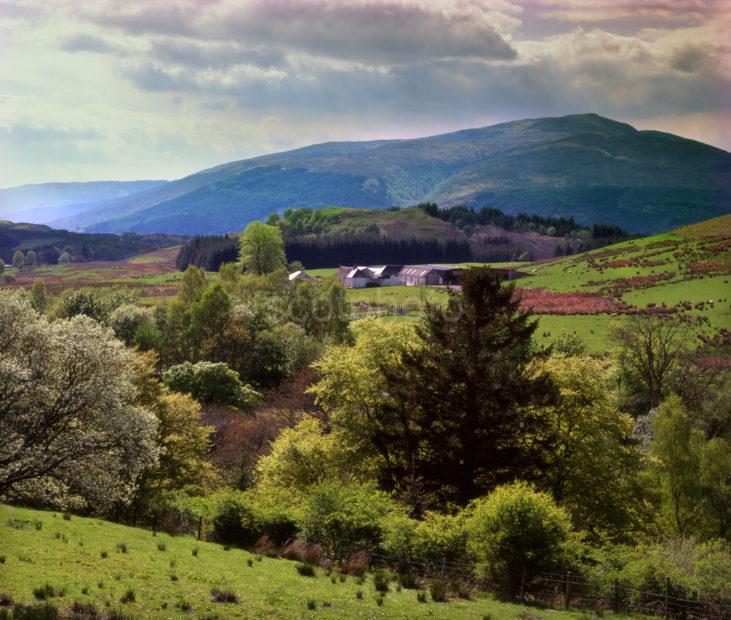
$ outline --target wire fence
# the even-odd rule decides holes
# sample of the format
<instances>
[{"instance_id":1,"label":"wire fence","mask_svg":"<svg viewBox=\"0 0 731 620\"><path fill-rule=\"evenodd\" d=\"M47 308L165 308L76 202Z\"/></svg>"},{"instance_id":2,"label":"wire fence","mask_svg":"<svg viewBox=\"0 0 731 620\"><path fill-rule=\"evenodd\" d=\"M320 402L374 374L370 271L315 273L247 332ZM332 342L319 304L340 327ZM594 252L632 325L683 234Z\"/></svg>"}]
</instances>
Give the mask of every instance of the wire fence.
<instances>
[{"instance_id":1,"label":"wire fence","mask_svg":"<svg viewBox=\"0 0 731 620\"><path fill-rule=\"evenodd\" d=\"M387 556L372 552L370 561L373 565L393 568L398 572L408 572L415 573L426 579L437 579L468 584L477 589L512 596L525 604L580 610L589 610L599 615L610 611L614 614L648 616L685 620L706 619L731 620L731 601L711 601L679 596L679 589L668 579L662 592L650 592L628 587L617 580L608 582L593 581L569 572L563 573L538 572L524 570L514 592L508 585L475 579L473 566L444 560L421 561L407 560L395 563Z\"/></svg>"},{"instance_id":2,"label":"wire fence","mask_svg":"<svg viewBox=\"0 0 731 620\"><path fill-rule=\"evenodd\" d=\"M372 551L366 554L365 565L374 568L388 568L402 575L406 574L424 581L438 579L462 586L513 597L525 604L570 609L592 611L598 615L608 612L621 615L649 616L683 620L731 620L731 600L703 600L688 597L685 590L668 579L654 592L631 588L617 580L589 579L582 575L570 573L523 571L516 583L509 585L475 578L474 565L441 557L416 559L407 556L402 559ZM166 531L191 535L200 539L205 538L211 527L210 521L201 517L191 519L181 513L171 512L159 525ZM154 530L159 526L156 517Z\"/></svg>"}]
</instances>

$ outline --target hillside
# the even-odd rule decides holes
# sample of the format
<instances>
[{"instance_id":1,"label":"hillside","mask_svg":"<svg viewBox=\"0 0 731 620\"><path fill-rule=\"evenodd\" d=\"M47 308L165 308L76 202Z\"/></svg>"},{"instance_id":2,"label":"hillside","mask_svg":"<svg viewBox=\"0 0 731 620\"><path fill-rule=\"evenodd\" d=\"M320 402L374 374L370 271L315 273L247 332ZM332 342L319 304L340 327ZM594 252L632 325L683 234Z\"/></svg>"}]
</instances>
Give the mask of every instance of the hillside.
<instances>
[{"instance_id":1,"label":"hillside","mask_svg":"<svg viewBox=\"0 0 731 620\"><path fill-rule=\"evenodd\" d=\"M0 258L9 265L16 250L25 251L34 250L38 253L39 263L55 264L62 250L67 247L71 249L71 254L78 260L94 260L109 261L118 260L134 255L180 244L183 238L161 234L140 235L136 234L117 235L113 234L95 234L71 232L37 224L17 223L0 220Z\"/></svg>"},{"instance_id":2,"label":"hillside","mask_svg":"<svg viewBox=\"0 0 731 620\"><path fill-rule=\"evenodd\" d=\"M681 317L691 325L699 338L698 343L731 358L731 298L729 284L731 273L731 214L661 234L619 243L586 253L516 267L522 275L515 283L524 308L534 310L539 316L538 339L546 343L563 332L574 332L582 338L591 352L605 354L609 347L607 337L610 326L632 313L662 313ZM424 302L446 303L447 292L436 289L419 290L411 287L399 287L347 290L347 297L359 315L387 315L390 320L413 320ZM321 270L313 273L323 276L331 275L335 270Z\"/></svg>"},{"instance_id":3,"label":"hillside","mask_svg":"<svg viewBox=\"0 0 731 620\"><path fill-rule=\"evenodd\" d=\"M592 114L554 118L524 120L419 139L326 143L222 165L143 192L101 204L91 211L58 222L66 227L104 232L162 232L193 235L231 232L243 228L248 222L288 208L318 209L331 205L355 208L381 208L433 201L443 205L461 203L499 208L511 214L525 212L576 218L580 223L607 222L633 232L652 233L726 213L731 209L731 153L674 135L651 131L638 131L630 126Z\"/></svg>"},{"instance_id":4,"label":"hillside","mask_svg":"<svg viewBox=\"0 0 731 620\"><path fill-rule=\"evenodd\" d=\"M356 577L330 578L319 568L314 577L299 576L293 561L257 556L239 549L232 549L182 536L178 537L75 516L67 520L59 514L0 505L0 525L3 540L0 568L0 601L5 596L15 603L30 604L38 601L32 592L48 584L57 594L46 599L55 606L65 609L76 603L108 611L107 607L124 612L124 618L260 618L411 618L424 616L445 619L490 617L496 619L514 619L522 612L531 618L526 607L494 601L485 594L470 600L456 598L447 603L419 602L413 589L391 590L379 606L370 575L360 582ZM239 602L215 602L210 594L214 588L235 594ZM582 617L579 613L551 611L551 617L557 620ZM133 601L120 601L131 590Z\"/></svg>"},{"instance_id":5,"label":"hillside","mask_svg":"<svg viewBox=\"0 0 731 620\"><path fill-rule=\"evenodd\" d=\"M10 219L17 221L46 224L54 220L79 215L95 204L134 194L138 192L158 187L166 183L165 181L146 180L125 182L112 181L33 184L10 188L0 189L0 219Z\"/></svg>"}]
</instances>

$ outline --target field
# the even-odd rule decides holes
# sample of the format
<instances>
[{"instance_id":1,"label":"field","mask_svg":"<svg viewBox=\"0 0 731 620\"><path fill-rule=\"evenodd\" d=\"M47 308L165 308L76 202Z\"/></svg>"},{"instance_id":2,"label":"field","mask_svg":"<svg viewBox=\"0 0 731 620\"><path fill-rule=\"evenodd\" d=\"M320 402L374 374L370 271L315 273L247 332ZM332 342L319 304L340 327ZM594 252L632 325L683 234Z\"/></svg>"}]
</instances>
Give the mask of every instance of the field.
<instances>
[{"instance_id":1,"label":"field","mask_svg":"<svg viewBox=\"0 0 731 620\"><path fill-rule=\"evenodd\" d=\"M712 335L722 329L731 330L731 215L667 233L625 242L583 254L539 263L525 264L517 269L524 275L515 282L522 305L539 315L538 338L545 342L562 332L574 332L582 338L591 352L600 353L607 350L607 335L611 324L631 313L663 313L681 316L693 325L698 334ZM346 291L358 314L391 313L390 320L413 318L422 302L442 303L448 298L445 291L429 287L388 287ZM402 308L407 311L404 315L392 313Z\"/></svg>"},{"instance_id":2,"label":"field","mask_svg":"<svg viewBox=\"0 0 731 620\"><path fill-rule=\"evenodd\" d=\"M49 585L64 595L48 598L55 606L68 607L75 602L91 604L100 609L117 609L134 618L438 618L450 619L486 617L504 619L533 617L528 608L495 600L489 595L479 595L470 600L454 599L447 603L418 602L416 591L405 589L398 593L393 586L379 606L372 579L369 575L362 584L350 575L340 579L337 572L328 577L319 567L314 577L299 576L293 561L257 556L243 550L226 548L216 544L128 527L99 520L73 516L67 521L61 514L0 505L0 595L7 595L17 603L35 603L34 589ZM213 602L212 589L235 593L238 603ZM541 613L557 620L582 617L577 613L540 609Z\"/></svg>"},{"instance_id":3,"label":"field","mask_svg":"<svg viewBox=\"0 0 731 620\"><path fill-rule=\"evenodd\" d=\"M75 263L61 265L41 266L30 271L7 268L6 273L14 276L15 281L5 287L29 289L36 279L42 279L49 293L55 295L68 288L77 288L87 286L108 286L121 285L139 291L142 300L153 301L157 298L175 295L179 288L179 281L182 274L175 269L175 260L179 251L179 245L132 257L122 261Z\"/></svg>"}]
</instances>

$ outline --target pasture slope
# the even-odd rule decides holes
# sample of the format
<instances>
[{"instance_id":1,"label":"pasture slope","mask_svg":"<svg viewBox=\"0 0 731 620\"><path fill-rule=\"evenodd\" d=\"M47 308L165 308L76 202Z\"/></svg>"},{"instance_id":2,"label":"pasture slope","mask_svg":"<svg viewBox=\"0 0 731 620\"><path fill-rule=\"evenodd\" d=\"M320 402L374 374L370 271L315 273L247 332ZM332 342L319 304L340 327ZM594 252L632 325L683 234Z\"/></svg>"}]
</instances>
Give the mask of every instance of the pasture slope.
<instances>
[{"instance_id":1,"label":"pasture slope","mask_svg":"<svg viewBox=\"0 0 731 620\"><path fill-rule=\"evenodd\" d=\"M299 576L293 561L260 556L183 536L176 537L98 520L74 516L67 520L61 514L0 505L0 601L4 595L15 603L31 604L44 595L33 591L49 585L56 595L45 600L65 610L75 603L91 605L103 612L122 611L125 618L319 618L420 618L451 619L488 617L493 619L534 618L538 614L561 620L583 617L578 613L549 610L537 610L495 600L489 595L479 595L470 600L454 599L447 603L417 602L417 592L408 588L398 592L392 587L381 605L377 605L377 595L370 575L361 583L353 576L326 575L319 567L314 577ZM234 593L239 602L213 602L212 589Z\"/></svg>"},{"instance_id":2,"label":"pasture slope","mask_svg":"<svg viewBox=\"0 0 731 620\"><path fill-rule=\"evenodd\" d=\"M591 352L600 353L607 350L607 335L611 324L633 313L661 313L681 316L692 324L699 336L710 338L731 327L731 216L724 216L661 234L620 243L587 253L516 267L523 276L515 283L524 308L529 308L539 315L538 339L547 341L564 331L577 333ZM430 288L390 287L346 291L347 295L360 315L390 313L390 319L414 320L425 301L440 304L447 302L447 291ZM322 270L321 275L332 273Z\"/></svg>"}]
</instances>

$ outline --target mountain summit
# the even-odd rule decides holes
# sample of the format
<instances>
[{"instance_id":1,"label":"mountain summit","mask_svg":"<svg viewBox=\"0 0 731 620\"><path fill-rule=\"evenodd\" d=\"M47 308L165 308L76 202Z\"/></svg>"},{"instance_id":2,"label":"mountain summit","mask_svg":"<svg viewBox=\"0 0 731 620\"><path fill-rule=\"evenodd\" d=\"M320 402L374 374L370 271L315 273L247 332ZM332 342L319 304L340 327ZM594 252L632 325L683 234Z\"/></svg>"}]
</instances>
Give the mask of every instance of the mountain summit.
<instances>
[{"instance_id":1,"label":"mountain summit","mask_svg":"<svg viewBox=\"0 0 731 620\"><path fill-rule=\"evenodd\" d=\"M356 142L331 142L221 165L155 188L100 204L75 217L58 221L54 224L98 232L160 232L176 234L222 233L236 230L272 212L301 207L316 209L331 205L360 208L380 208L432 201L444 206L457 203L498 208L509 213L527 212L553 216L572 216L582 223L607 222L635 232L649 233L731 212L731 154L715 147L658 131L639 131L629 125L590 113L553 118L528 119L418 139Z\"/></svg>"}]
</instances>

